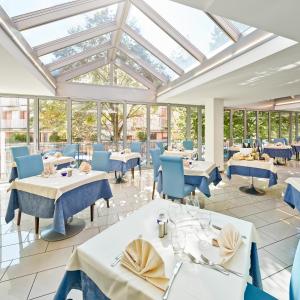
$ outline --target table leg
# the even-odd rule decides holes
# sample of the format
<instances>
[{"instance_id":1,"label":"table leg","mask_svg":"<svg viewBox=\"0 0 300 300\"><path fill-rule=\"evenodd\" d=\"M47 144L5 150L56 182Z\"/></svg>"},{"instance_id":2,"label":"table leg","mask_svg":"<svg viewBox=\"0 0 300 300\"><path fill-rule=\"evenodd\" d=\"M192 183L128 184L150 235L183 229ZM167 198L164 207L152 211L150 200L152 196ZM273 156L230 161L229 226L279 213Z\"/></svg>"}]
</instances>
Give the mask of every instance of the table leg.
<instances>
[{"instance_id":1,"label":"table leg","mask_svg":"<svg viewBox=\"0 0 300 300\"><path fill-rule=\"evenodd\" d=\"M156 184L154 180L153 182L153 186L152 197L152 201L154 198L155 190L155 186Z\"/></svg>"},{"instance_id":2,"label":"table leg","mask_svg":"<svg viewBox=\"0 0 300 300\"><path fill-rule=\"evenodd\" d=\"M115 184L116 182L116 184L125 183L126 181L123 177L123 175L121 171L120 171L117 177L116 178Z\"/></svg>"},{"instance_id":3,"label":"table leg","mask_svg":"<svg viewBox=\"0 0 300 300\"><path fill-rule=\"evenodd\" d=\"M134 168L131 168L132 178L133 180L134 178Z\"/></svg>"},{"instance_id":4,"label":"table leg","mask_svg":"<svg viewBox=\"0 0 300 300\"><path fill-rule=\"evenodd\" d=\"M93 222L94 216L94 210L95 204L92 204L90 207L90 218L91 222Z\"/></svg>"},{"instance_id":5,"label":"table leg","mask_svg":"<svg viewBox=\"0 0 300 300\"><path fill-rule=\"evenodd\" d=\"M259 196L266 194L264 193L266 192L260 189L255 188L254 183L254 179L252 175L251 180L251 185L249 186L244 186L239 188L240 191L245 193L247 194Z\"/></svg>"}]
</instances>

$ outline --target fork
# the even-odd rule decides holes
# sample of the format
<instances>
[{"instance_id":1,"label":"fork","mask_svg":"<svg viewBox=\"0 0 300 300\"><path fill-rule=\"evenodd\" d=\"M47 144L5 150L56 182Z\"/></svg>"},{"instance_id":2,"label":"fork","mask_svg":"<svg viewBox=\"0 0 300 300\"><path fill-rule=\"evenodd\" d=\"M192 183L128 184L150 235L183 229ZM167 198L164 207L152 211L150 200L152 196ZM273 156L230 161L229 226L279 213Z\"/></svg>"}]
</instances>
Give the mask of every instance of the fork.
<instances>
[{"instance_id":1,"label":"fork","mask_svg":"<svg viewBox=\"0 0 300 300\"><path fill-rule=\"evenodd\" d=\"M218 264L217 264L210 260L202 254L201 253L201 258L203 261L205 263L211 266L217 266L219 268L224 270L228 272L236 275L240 277L244 277L245 276L241 273L224 267Z\"/></svg>"}]
</instances>

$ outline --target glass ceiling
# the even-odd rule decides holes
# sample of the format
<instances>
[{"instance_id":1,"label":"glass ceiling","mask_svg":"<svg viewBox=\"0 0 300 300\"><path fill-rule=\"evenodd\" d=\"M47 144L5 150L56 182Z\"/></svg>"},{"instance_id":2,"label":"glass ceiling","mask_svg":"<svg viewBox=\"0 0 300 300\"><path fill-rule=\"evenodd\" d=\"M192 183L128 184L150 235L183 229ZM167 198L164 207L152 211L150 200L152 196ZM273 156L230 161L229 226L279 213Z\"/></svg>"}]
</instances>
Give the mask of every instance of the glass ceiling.
<instances>
[{"instance_id":1,"label":"glass ceiling","mask_svg":"<svg viewBox=\"0 0 300 300\"><path fill-rule=\"evenodd\" d=\"M107 66L78 76L81 67L88 63L105 61L109 64L115 62L123 65L130 69L130 74L136 74L135 78L141 76L156 89L162 86L201 65L202 61L206 61L221 51L242 39L257 29L241 23L223 18L227 22L232 25L232 29L237 32L238 41L234 40L229 33L203 11L169 0L142 0L134 5L130 2L128 17L123 19L124 1L104 7L99 4L100 8L79 12L75 9L78 4L84 7L85 0L28 0L24 1L10 0L0 0L0 4L9 16L13 17L38 10L41 16L47 15L49 22L45 24L37 18L32 28L26 27L20 32L35 52L42 45L43 52L38 52L40 61L56 77L76 69L74 81L78 80L91 83L91 80L95 80L94 84L109 84L109 78L107 78ZM118 75L118 79L113 82L118 85L124 85L120 78L124 77L124 70L118 69L113 73ZM69 13L68 17L56 20L55 14L60 9ZM129 85L134 86L138 85L131 76L127 74ZM87 29L98 28L103 34L98 36ZM163 22L170 23L173 32L162 27ZM156 19L151 16L151 9L159 15ZM58 5L55 11L51 11L51 6ZM72 7L68 9L68 2L72 2ZM116 35L116 28L122 34ZM93 49L104 45L103 49ZM80 32L80 38L75 38ZM60 8L59 4L66 4ZM11 21L18 22L18 18ZM50 49L48 43L52 41ZM112 25L108 30L105 28ZM102 79L99 82L99 75Z\"/></svg>"}]
</instances>

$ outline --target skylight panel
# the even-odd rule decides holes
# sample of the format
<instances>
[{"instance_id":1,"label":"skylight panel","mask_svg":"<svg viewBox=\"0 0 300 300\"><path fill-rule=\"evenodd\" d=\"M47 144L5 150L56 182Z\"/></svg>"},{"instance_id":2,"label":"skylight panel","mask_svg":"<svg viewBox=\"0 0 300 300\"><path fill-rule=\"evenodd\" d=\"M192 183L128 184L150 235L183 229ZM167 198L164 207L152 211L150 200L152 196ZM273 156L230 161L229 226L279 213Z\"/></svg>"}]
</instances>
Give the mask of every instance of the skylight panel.
<instances>
[{"instance_id":1,"label":"skylight panel","mask_svg":"<svg viewBox=\"0 0 300 300\"><path fill-rule=\"evenodd\" d=\"M186 72L200 64L198 60L197 60L184 49L166 33L158 26L153 22L137 8L131 4L130 12L126 24L132 28L137 34L139 34L170 59Z\"/></svg>"},{"instance_id":2,"label":"skylight panel","mask_svg":"<svg viewBox=\"0 0 300 300\"><path fill-rule=\"evenodd\" d=\"M189 6L183 5L173 1L167 0L144 0L168 22L204 54L208 59L217 53L231 45L233 42L218 26L215 22L210 19L203 11Z\"/></svg>"},{"instance_id":3,"label":"skylight panel","mask_svg":"<svg viewBox=\"0 0 300 300\"><path fill-rule=\"evenodd\" d=\"M255 30L257 29L255 28L250 26L236 21L230 20L229 20L239 31L243 36L245 36L254 31Z\"/></svg>"},{"instance_id":4,"label":"skylight panel","mask_svg":"<svg viewBox=\"0 0 300 300\"><path fill-rule=\"evenodd\" d=\"M131 51L136 55L142 60L148 63L154 70L163 75L169 80L173 80L179 77L178 76L178 75L169 68L157 58L153 55L147 50L139 44L127 34L123 33L122 35L121 42L121 46Z\"/></svg>"},{"instance_id":5,"label":"skylight panel","mask_svg":"<svg viewBox=\"0 0 300 300\"><path fill-rule=\"evenodd\" d=\"M115 4L110 6L103 8L98 9L85 13L63 19L43 25L37 27L22 31L23 35L29 44L33 47L61 38L68 36L72 34L76 33L108 23L115 21L117 8L118 4Z\"/></svg>"},{"instance_id":6,"label":"skylight panel","mask_svg":"<svg viewBox=\"0 0 300 300\"><path fill-rule=\"evenodd\" d=\"M111 41L111 33L107 33L109 34L102 35L98 37L93 38L76 44L59 50L40 57L39 57L43 64L47 64L52 63L65 58L82 52L105 44Z\"/></svg>"}]
</instances>

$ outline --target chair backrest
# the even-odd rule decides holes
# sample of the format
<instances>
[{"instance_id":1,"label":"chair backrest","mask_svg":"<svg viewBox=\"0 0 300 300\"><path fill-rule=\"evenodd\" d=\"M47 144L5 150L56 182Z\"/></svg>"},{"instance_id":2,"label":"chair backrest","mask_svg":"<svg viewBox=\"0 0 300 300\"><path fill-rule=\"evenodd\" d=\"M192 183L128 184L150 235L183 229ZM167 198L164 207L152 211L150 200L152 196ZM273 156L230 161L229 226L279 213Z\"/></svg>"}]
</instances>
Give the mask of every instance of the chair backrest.
<instances>
[{"instance_id":1,"label":"chair backrest","mask_svg":"<svg viewBox=\"0 0 300 300\"><path fill-rule=\"evenodd\" d=\"M34 155L30 155L17 157L15 160L17 166L18 174L18 178L20 179L33 176L40 175L43 171L44 169L42 157L39 153Z\"/></svg>"},{"instance_id":2,"label":"chair backrest","mask_svg":"<svg viewBox=\"0 0 300 300\"><path fill-rule=\"evenodd\" d=\"M183 146L185 150L193 150L193 141L189 140L184 140L183 142Z\"/></svg>"},{"instance_id":3,"label":"chair backrest","mask_svg":"<svg viewBox=\"0 0 300 300\"><path fill-rule=\"evenodd\" d=\"M275 144L280 142L281 143L285 144L286 146L288 143L288 142L286 138L275 138L274 141Z\"/></svg>"},{"instance_id":4,"label":"chair backrest","mask_svg":"<svg viewBox=\"0 0 300 300\"><path fill-rule=\"evenodd\" d=\"M296 142L299 142L300 140L300 136L296 137Z\"/></svg>"},{"instance_id":5,"label":"chair backrest","mask_svg":"<svg viewBox=\"0 0 300 300\"><path fill-rule=\"evenodd\" d=\"M79 145L77 144L68 144L63 148L62 152L63 156L69 156L75 158L75 157L78 152Z\"/></svg>"},{"instance_id":6,"label":"chair backrest","mask_svg":"<svg viewBox=\"0 0 300 300\"><path fill-rule=\"evenodd\" d=\"M160 154L161 156L161 150L157 148L155 149L150 149L150 154L152 159L153 169L153 173L154 181L158 175L160 164L161 166Z\"/></svg>"},{"instance_id":7,"label":"chair backrest","mask_svg":"<svg viewBox=\"0 0 300 300\"><path fill-rule=\"evenodd\" d=\"M105 149L103 144L99 143L100 144L93 144L93 145L92 148L93 146L93 151L104 151Z\"/></svg>"},{"instance_id":8,"label":"chair backrest","mask_svg":"<svg viewBox=\"0 0 300 300\"><path fill-rule=\"evenodd\" d=\"M142 143L140 142L132 142L131 145L130 150L131 148L131 152L134 152L141 153L141 147Z\"/></svg>"},{"instance_id":9,"label":"chair backrest","mask_svg":"<svg viewBox=\"0 0 300 300\"><path fill-rule=\"evenodd\" d=\"M162 168L163 176L162 180L163 184L163 193L169 196L177 198L183 198L184 196L184 173L183 162L182 157L162 155L160 157Z\"/></svg>"},{"instance_id":10,"label":"chair backrest","mask_svg":"<svg viewBox=\"0 0 300 300\"><path fill-rule=\"evenodd\" d=\"M93 152L92 161L92 169L98 171L102 171L109 172L110 170L110 160L111 152L105 151L95 151Z\"/></svg>"},{"instance_id":11,"label":"chair backrest","mask_svg":"<svg viewBox=\"0 0 300 300\"><path fill-rule=\"evenodd\" d=\"M290 300L299 300L300 298L300 242L299 240L298 244L294 259L291 275L290 288Z\"/></svg>"},{"instance_id":12,"label":"chair backrest","mask_svg":"<svg viewBox=\"0 0 300 300\"><path fill-rule=\"evenodd\" d=\"M256 140L256 144L258 147L262 147L262 142L261 138L256 138L255 142Z\"/></svg>"},{"instance_id":13,"label":"chair backrest","mask_svg":"<svg viewBox=\"0 0 300 300\"><path fill-rule=\"evenodd\" d=\"M12 155L14 162L16 158L22 156L26 156L30 154L29 151L29 150L28 146L22 146L18 147L12 147L11 150Z\"/></svg>"},{"instance_id":14,"label":"chair backrest","mask_svg":"<svg viewBox=\"0 0 300 300\"><path fill-rule=\"evenodd\" d=\"M157 147L160 149L161 153L162 154L163 154L165 150L164 145L164 143L162 142L156 142Z\"/></svg>"}]
</instances>

